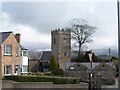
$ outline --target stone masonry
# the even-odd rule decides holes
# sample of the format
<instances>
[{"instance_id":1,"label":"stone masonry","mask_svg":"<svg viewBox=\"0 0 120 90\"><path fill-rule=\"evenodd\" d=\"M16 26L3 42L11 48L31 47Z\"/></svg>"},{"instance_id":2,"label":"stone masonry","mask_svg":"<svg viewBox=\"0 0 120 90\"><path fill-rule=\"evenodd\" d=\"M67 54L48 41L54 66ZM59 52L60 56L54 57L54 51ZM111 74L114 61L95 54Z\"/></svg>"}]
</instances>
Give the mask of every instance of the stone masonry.
<instances>
[{"instance_id":1,"label":"stone masonry","mask_svg":"<svg viewBox=\"0 0 120 90\"><path fill-rule=\"evenodd\" d=\"M56 29L52 31L51 30L51 34L52 38L51 37L52 41L51 39L52 43L51 41L51 46L52 54L54 55L57 65L58 63L59 68L60 68L64 70L65 70L65 64L66 62L70 62L71 56L71 34L70 30L64 29Z\"/></svg>"}]
</instances>

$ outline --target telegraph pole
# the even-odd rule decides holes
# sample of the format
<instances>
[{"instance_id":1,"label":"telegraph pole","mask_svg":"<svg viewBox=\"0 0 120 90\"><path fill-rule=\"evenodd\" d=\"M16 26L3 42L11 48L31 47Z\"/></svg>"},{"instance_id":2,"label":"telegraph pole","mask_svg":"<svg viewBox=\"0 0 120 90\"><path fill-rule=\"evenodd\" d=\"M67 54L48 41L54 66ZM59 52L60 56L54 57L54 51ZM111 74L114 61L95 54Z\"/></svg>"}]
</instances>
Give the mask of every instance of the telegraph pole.
<instances>
[{"instance_id":1,"label":"telegraph pole","mask_svg":"<svg viewBox=\"0 0 120 90\"><path fill-rule=\"evenodd\" d=\"M110 75L109 74L111 80L111 51L109 47L109 61L110 69L109 73Z\"/></svg>"},{"instance_id":2,"label":"telegraph pole","mask_svg":"<svg viewBox=\"0 0 120 90\"><path fill-rule=\"evenodd\" d=\"M117 0L117 4L118 16L118 51L119 63L119 77L118 84L119 82L118 87L119 90L120 90L120 15L119 17L120 13L120 10L119 12L120 9L119 10L120 7L119 5L120 1L118 0Z\"/></svg>"}]
</instances>

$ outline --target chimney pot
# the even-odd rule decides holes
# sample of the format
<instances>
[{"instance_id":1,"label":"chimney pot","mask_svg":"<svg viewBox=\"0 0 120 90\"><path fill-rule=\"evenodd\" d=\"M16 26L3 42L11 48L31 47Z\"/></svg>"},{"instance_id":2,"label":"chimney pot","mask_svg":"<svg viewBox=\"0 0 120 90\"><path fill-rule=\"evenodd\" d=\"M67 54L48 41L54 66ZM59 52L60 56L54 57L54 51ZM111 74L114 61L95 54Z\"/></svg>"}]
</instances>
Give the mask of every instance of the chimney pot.
<instances>
[{"instance_id":1,"label":"chimney pot","mask_svg":"<svg viewBox=\"0 0 120 90\"><path fill-rule=\"evenodd\" d=\"M21 40L20 36L22 36L18 33L16 33L15 36L16 39L19 44L20 44L20 40Z\"/></svg>"}]
</instances>

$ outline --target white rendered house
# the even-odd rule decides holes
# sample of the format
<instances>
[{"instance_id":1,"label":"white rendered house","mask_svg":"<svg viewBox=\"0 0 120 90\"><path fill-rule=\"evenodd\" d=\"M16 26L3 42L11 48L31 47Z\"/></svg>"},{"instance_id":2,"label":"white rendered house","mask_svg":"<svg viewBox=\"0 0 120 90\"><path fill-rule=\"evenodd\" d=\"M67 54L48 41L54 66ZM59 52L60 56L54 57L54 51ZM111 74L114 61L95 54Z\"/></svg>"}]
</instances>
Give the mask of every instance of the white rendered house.
<instances>
[{"instance_id":1,"label":"white rendered house","mask_svg":"<svg viewBox=\"0 0 120 90\"><path fill-rule=\"evenodd\" d=\"M21 74L25 74L28 73L28 50L22 46L21 47Z\"/></svg>"}]
</instances>

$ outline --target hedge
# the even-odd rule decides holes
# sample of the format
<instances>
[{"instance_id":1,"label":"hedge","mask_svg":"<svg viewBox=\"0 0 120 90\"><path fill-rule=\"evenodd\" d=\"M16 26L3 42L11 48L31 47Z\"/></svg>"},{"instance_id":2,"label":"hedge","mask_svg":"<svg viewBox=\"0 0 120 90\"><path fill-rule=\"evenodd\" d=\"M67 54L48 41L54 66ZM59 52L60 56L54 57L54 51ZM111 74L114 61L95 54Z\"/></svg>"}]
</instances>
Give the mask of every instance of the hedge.
<instances>
[{"instance_id":1,"label":"hedge","mask_svg":"<svg viewBox=\"0 0 120 90\"><path fill-rule=\"evenodd\" d=\"M53 82L53 84L76 84L77 82L77 78L76 78L70 77L72 78L68 77L70 78L66 77L56 77L46 76L48 77L42 76L38 76L40 77L34 76L4 76L4 80L12 80L16 82Z\"/></svg>"},{"instance_id":2,"label":"hedge","mask_svg":"<svg viewBox=\"0 0 120 90\"><path fill-rule=\"evenodd\" d=\"M56 70L52 70L52 74L58 76L64 76L65 74L65 72L61 69L54 69Z\"/></svg>"},{"instance_id":3,"label":"hedge","mask_svg":"<svg viewBox=\"0 0 120 90\"><path fill-rule=\"evenodd\" d=\"M102 84L105 85L114 85L115 83L115 79L111 79L110 77L110 79L106 79L102 78Z\"/></svg>"}]
</instances>

